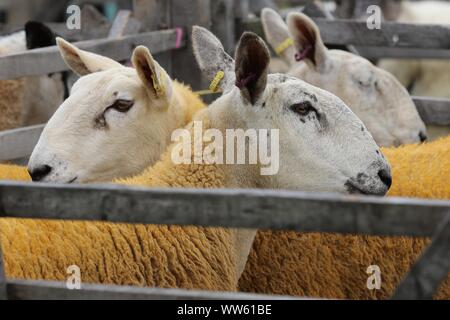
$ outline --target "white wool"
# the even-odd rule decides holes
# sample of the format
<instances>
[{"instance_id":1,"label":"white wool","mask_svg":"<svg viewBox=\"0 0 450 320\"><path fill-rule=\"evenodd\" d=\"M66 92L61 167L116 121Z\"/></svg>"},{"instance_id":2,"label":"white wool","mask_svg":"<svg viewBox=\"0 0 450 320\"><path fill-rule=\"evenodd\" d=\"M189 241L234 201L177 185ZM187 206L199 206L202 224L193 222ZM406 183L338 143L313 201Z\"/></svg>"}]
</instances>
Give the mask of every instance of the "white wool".
<instances>
[{"instance_id":1,"label":"white wool","mask_svg":"<svg viewBox=\"0 0 450 320\"><path fill-rule=\"evenodd\" d=\"M0 56L2 56L20 52L25 51L27 50L26 45L26 38L25 31L20 31L6 36L0 37Z\"/></svg>"}]
</instances>

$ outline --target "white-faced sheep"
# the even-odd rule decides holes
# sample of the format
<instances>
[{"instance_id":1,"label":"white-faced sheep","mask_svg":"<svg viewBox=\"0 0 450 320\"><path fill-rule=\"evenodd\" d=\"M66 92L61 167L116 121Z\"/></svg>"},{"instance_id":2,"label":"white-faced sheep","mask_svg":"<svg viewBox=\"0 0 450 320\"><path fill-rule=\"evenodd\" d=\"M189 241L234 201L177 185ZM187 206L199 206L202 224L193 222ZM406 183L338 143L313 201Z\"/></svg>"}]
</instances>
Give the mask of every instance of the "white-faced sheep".
<instances>
[{"instance_id":1,"label":"white-faced sheep","mask_svg":"<svg viewBox=\"0 0 450 320\"><path fill-rule=\"evenodd\" d=\"M426 128L417 111L415 106L406 89L390 74L376 67L367 60L357 55L339 50L328 50L322 41L318 27L312 20L302 13L291 13L288 18L288 27L279 14L271 9L264 9L262 15L262 20L265 33L269 42L291 67L289 74L337 95L348 105L365 124L380 146L397 146L403 144L419 142L426 139Z\"/></svg>"},{"instance_id":2,"label":"white-faced sheep","mask_svg":"<svg viewBox=\"0 0 450 320\"><path fill-rule=\"evenodd\" d=\"M200 98L184 85L172 80L163 68L149 55L143 54L141 48L134 56L135 64L146 62L156 78L148 78L147 82L155 82L155 93L149 92L143 84L144 74L140 69L128 68L111 59L81 50L59 38L58 45L63 58L72 70L82 77L72 86L71 94L58 109L45 128L37 145L30 159L30 170L35 181L39 181L44 169L35 164L43 163L53 168L50 176L41 179L58 176L63 180L69 172L75 172L75 176L67 177L67 182L76 178L76 183L101 182L109 182L116 178L136 175L157 162L170 143L172 131L189 123L196 112L205 107ZM50 153L46 148L51 145L55 153ZM58 169L57 163L64 165ZM59 172L64 168L67 172Z\"/></svg>"},{"instance_id":3,"label":"white-faced sheep","mask_svg":"<svg viewBox=\"0 0 450 320\"><path fill-rule=\"evenodd\" d=\"M29 77L12 80L0 80L0 131L28 125L44 123L49 119L56 109L63 102L65 89L61 74L55 72L55 74L36 77ZM31 49L55 45L55 36L49 29L42 24L35 22L30 22L25 25L25 30L6 36L0 38L0 56L22 52Z\"/></svg>"},{"instance_id":4,"label":"white-faced sheep","mask_svg":"<svg viewBox=\"0 0 450 320\"><path fill-rule=\"evenodd\" d=\"M267 71L270 58L268 50L260 38L250 32L243 35L236 54L236 63L224 51L217 39L205 29L195 28L194 37L197 57L204 72L212 77L220 70L226 73L221 85L225 94L208 108L199 112L195 120L202 120L204 128L215 128L223 134L228 129L278 129L280 133L280 170L275 176L262 176L260 172L262 164L233 166L197 164L174 165L171 148L156 165L137 177L118 182L128 184L150 186L207 188L228 187L278 188L349 193L349 183L356 183L353 178L364 172L368 179L350 189L358 189L371 194L383 194L388 191L389 166L379 152L379 148L360 120L335 96L295 78L278 75L268 75ZM84 282L110 282L117 283L130 281L130 275L135 284L228 290L235 286L255 232L216 229L143 226L139 227L107 224L93 224L12 220L3 219L0 227L8 277L25 278L64 279L66 264L76 264L82 268ZM51 163L52 169L40 180L56 182L67 182L67 178L82 175L69 164L77 159L71 155L52 154L58 149L43 140L39 148L48 156L33 159L31 168L39 168L50 164L41 161L57 160ZM142 81L142 94L157 94L152 79L157 79L151 57L145 48L137 48L133 60ZM114 111L123 118L130 116L129 112ZM107 125L118 125L108 121L112 117L106 117ZM311 140L315 140L315 148L309 148ZM61 120L57 114L50 122ZM95 120L88 115L83 121ZM73 125L81 121L75 116ZM84 147L80 140L78 144L80 149ZM120 274L126 268L126 275ZM26 234L18 231L27 230ZM19 232L23 237L16 237Z\"/></svg>"}]
</instances>

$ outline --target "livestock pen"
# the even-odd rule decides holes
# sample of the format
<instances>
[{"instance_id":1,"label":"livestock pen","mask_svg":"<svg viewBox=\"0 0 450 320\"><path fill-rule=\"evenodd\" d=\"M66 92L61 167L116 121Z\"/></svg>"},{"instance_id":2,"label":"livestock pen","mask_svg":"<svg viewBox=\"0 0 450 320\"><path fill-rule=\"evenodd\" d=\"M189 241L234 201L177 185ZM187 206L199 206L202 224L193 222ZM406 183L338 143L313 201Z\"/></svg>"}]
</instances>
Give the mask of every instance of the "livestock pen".
<instances>
[{"instance_id":1,"label":"livestock pen","mask_svg":"<svg viewBox=\"0 0 450 320\"><path fill-rule=\"evenodd\" d=\"M166 225L189 225L234 228L245 228L391 236L433 237L432 243L406 276L394 295L394 299L431 299L450 270L450 201L432 201L412 199L380 199L368 197L352 197L284 191L226 190L155 190L117 186L70 186L0 182L0 217L77 220ZM211 29L223 42L227 51L234 50L236 39L243 30L252 30L262 35L260 19L249 15L247 1L219 0L173 0L169 1L135 0L133 11L120 11L102 38L78 42L78 47L107 56L119 61L128 59L136 45L146 45L172 77L189 84L195 89L203 89L207 83L198 70L190 46L189 34L193 25L200 25ZM367 30L365 22L334 19L313 2L308 2L304 9L320 27L323 38L327 44L346 46L370 58L392 57L401 58L431 58L448 59L450 55L450 26L383 23L381 30ZM0 299L76 298L187 299L250 299L283 298L231 293L216 293L154 288L142 288L84 284L80 290L68 290L65 283L8 279L4 275L0 249ZM0 79L12 79L64 71L66 67L55 46L0 58ZM13 161L29 157L45 125L16 129L0 133L0 161ZM427 125L450 126L450 100L427 97L413 97L422 118Z\"/></svg>"}]
</instances>

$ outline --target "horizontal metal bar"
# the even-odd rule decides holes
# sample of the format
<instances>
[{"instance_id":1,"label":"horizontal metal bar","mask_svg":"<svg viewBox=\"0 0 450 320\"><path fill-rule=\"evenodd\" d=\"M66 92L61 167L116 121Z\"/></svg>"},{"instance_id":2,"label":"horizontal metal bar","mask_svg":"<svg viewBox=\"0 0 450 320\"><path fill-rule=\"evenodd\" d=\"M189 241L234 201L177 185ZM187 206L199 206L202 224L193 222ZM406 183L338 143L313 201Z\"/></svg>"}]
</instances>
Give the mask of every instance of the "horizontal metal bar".
<instances>
[{"instance_id":1,"label":"horizontal metal bar","mask_svg":"<svg viewBox=\"0 0 450 320\"><path fill-rule=\"evenodd\" d=\"M101 39L85 41L74 43L79 48L103 55L119 61L129 59L135 47L142 45L148 47L153 54L164 52L172 49L176 49L177 41L177 33L175 29L150 32L135 35L126 36L119 39ZM63 71L68 70L56 46L46 48L31 50L22 53L0 57L0 80L17 78L25 76L34 76ZM186 42L186 36L182 40L181 46L185 46Z\"/></svg>"},{"instance_id":2,"label":"horizontal metal bar","mask_svg":"<svg viewBox=\"0 0 450 320\"><path fill-rule=\"evenodd\" d=\"M417 97L413 97L414 103L415 103L420 115L426 124L433 125L450 125L450 99L439 98L425 97L419 97L415 96Z\"/></svg>"},{"instance_id":3,"label":"horizontal metal bar","mask_svg":"<svg viewBox=\"0 0 450 320\"><path fill-rule=\"evenodd\" d=\"M68 290L64 282L40 281L8 280L7 287L8 299L13 300L35 300L39 299L52 300L76 300L80 299L87 300L177 300L293 300L305 300L309 298L300 298L251 294L227 292L215 292L192 290L151 288L145 287L118 286L108 285L82 285L80 290Z\"/></svg>"},{"instance_id":4,"label":"horizontal metal bar","mask_svg":"<svg viewBox=\"0 0 450 320\"><path fill-rule=\"evenodd\" d=\"M129 223L173 225L189 225L238 228L289 230L301 232L329 232L333 233L401 236L430 236L434 234L436 227L450 207L450 201L439 201L392 198L363 197L328 194L314 194L288 191L252 190L223 190L153 189L112 185L97 186L93 185L72 185L31 184L12 182L0 182L0 217L84 220L92 220Z\"/></svg>"},{"instance_id":5,"label":"horizontal metal bar","mask_svg":"<svg viewBox=\"0 0 450 320\"><path fill-rule=\"evenodd\" d=\"M442 49L436 49L412 48L392 48L368 46L358 46L358 51L360 55L366 58L371 59L396 58L394 59L436 59L445 60L450 59L450 50Z\"/></svg>"},{"instance_id":6,"label":"horizontal metal bar","mask_svg":"<svg viewBox=\"0 0 450 320\"><path fill-rule=\"evenodd\" d=\"M40 125L32 126L0 132L0 161L8 161L23 158L30 156L36 145L45 126L45 124Z\"/></svg>"},{"instance_id":7,"label":"horizontal metal bar","mask_svg":"<svg viewBox=\"0 0 450 320\"><path fill-rule=\"evenodd\" d=\"M403 53L409 58L414 58L409 52L415 53L421 57L424 55L429 58L433 57L433 53L436 52L437 57L444 58L450 57L450 25L407 24L403 23L383 22L380 30L369 30L365 21L344 20L338 19L332 20L325 18L312 18L319 28L324 42L331 45L356 45L363 55L369 55L373 51L379 50L376 58L387 57L400 57ZM253 31L262 36L264 36L260 18L252 18L243 22L243 30Z\"/></svg>"},{"instance_id":8,"label":"horizontal metal bar","mask_svg":"<svg viewBox=\"0 0 450 320\"><path fill-rule=\"evenodd\" d=\"M411 24L401 23L383 22L380 30L369 30L365 21L341 20L330 20L322 18L315 18L314 20L317 24L326 43L341 45L348 45L346 44L377 46L395 48L407 48L442 49L450 49L450 25Z\"/></svg>"}]
</instances>

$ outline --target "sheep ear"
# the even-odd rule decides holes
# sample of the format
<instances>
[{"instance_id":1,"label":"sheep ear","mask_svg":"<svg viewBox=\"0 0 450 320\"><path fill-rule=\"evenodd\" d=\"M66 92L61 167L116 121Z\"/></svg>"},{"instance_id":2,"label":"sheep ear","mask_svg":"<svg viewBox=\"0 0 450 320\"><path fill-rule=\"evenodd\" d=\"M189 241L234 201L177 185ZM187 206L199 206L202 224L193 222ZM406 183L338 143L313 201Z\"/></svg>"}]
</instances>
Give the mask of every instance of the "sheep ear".
<instances>
[{"instance_id":1,"label":"sheep ear","mask_svg":"<svg viewBox=\"0 0 450 320\"><path fill-rule=\"evenodd\" d=\"M192 38L194 54L198 64L204 76L208 79L212 81L221 70L225 73L224 77L217 88L227 92L233 88L235 80L234 65L234 59L228 55L219 39L206 29L195 25L192 32Z\"/></svg>"},{"instance_id":2,"label":"sheep ear","mask_svg":"<svg viewBox=\"0 0 450 320\"><path fill-rule=\"evenodd\" d=\"M56 37L54 33L46 26L42 23L38 22L30 21L25 24L26 44L28 50L52 46L56 45Z\"/></svg>"},{"instance_id":3,"label":"sheep ear","mask_svg":"<svg viewBox=\"0 0 450 320\"><path fill-rule=\"evenodd\" d=\"M261 17L263 27L266 38L269 43L276 53L284 60L290 65L296 64L295 55L295 48L290 34L287 25L284 21L282 17L274 10L269 8L265 8L262 12Z\"/></svg>"},{"instance_id":4,"label":"sheep ear","mask_svg":"<svg viewBox=\"0 0 450 320\"><path fill-rule=\"evenodd\" d=\"M254 105L263 94L266 88L270 61L270 52L263 40L255 34L250 32L246 32L242 36L238 45L235 58L236 62L235 72L236 74L236 86L241 89L241 93L246 101Z\"/></svg>"},{"instance_id":5,"label":"sheep ear","mask_svg":"<svg viewBox=\"0 0 450 320\"><path fill-rule=\"evenodd\" d=\"M312 67L320 71L324 69L325 67L328 51L323 42L317 25L307 16L301 13L291 13L288 17L288 26L294 41L297 52L295 56L298 61L304 60Z\"/></svg>"},{"instance_id":6,"label":"sheep ear","mask_svg":"<svg viewBox=\"0 0 450 320\"><path fill-rule=\"evenodd\" d=\"M132 58L132 62L137 71L138 75L151 97L156 98L167 98L171 93L171 81L169 77L165 71L153 58L150 52L145 46L139 46L134 50Z\"/></svg>"},{"instance_id":7,"label":"sheep ear","mask_svg":"<svg viewBox=\"0 0 450 320\"><path fill-rule=\"evenodd\" d=\"M66 41L61 38L57 38L56 41L59 48L60 53L63 58L65 62L71 69L73 71L80 76L84 76L93 73L115 68L123 67L121 64L109 58L85 51L78 48Z\"/></svg>"}]
</instances>

